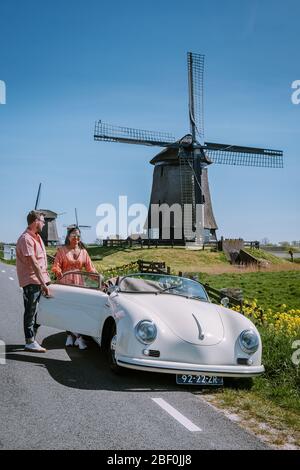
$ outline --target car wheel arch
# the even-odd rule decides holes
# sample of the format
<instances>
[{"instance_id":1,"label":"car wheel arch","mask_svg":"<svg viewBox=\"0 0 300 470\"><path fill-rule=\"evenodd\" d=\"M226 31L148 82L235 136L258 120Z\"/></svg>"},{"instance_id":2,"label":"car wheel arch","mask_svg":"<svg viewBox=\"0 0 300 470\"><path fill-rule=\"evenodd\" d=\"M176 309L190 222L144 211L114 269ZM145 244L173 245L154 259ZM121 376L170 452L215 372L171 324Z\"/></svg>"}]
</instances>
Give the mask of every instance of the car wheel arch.
<instances>
[{"instance_id":1,"label":"car wheel arch","mask_svg":"<svg viewBox=\"0 0 300 470\"><path fill-rule=\"evenodd\" d=\"M116 323L114 318L110 316L105 320L105 322L103 326L101 338L101 345L103 349L107 351L109 349L110 345L111 334L112 330L115 326L116 329Z\"/></svg>"}]
</instances>

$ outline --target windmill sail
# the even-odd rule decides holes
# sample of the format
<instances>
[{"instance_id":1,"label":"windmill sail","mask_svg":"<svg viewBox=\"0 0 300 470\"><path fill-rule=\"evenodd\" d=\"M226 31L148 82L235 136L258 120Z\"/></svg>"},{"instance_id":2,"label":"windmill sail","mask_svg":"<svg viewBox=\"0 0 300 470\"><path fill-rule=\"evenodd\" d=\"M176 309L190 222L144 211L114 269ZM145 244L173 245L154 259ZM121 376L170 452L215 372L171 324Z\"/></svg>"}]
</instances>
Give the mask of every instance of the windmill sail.
<instances>
[{"instance_id":1,"label":"windmill sail","mask_svg":"<svg viewBox=\"0 0 300 470\"><path fill-rule=\"evenodd\" d=\"M89 225L83 225L79 224L79 220L78 215L77 208L75 208L75 224L71 224L66 226L65 224L65 228L66 227L69 229L79 228L80 229L91 229L91 226Z\"/></svg>"},{"instance_id":2,"label":"windmill sail","mask_svg":"<svg viewBox=\"0 0 300 470\"><path fill-rule=\"evenodd\" d=\"M38 210L39 202L40 204L41 190L41 184L40 182L39 187L36 200L35 205L35 210Z\"/></svg>"},{"instance_id":3,"label":"windmill sail","mask_svg":"<svg viewBox=\"0 0 300 470\"><path fill-rule=\"evenodd\" d=\"M201 141L204 137L204 117L203 94L203 84L204 62L204 55L188 52L188 72L189 94L189 109L190 127L194 142L196 139L196 133Z\"/></svg>"},{"instance_id":4,"label":"windmill sail","mask_svg":"<svg viewBox=\"0 0 300 470\"><path fill-rule=\"evenodd\" d=\"M79 227L78 217L77 210L75 207L75 218L76 226Z\"/></svg>"},{"instance_id":5,"label":"windmill sail","mask_svg":"<svg viewBox=\"0 0 300 470\"><path fill-rule=\"evenodd\" d=\"M260 148L231 145L226 144L210 143L205 142L205 153L213 163L222 164L246 166L281 168L283 167L283 152L279 150L264 149Z\"/></svg>"}]
</instances>

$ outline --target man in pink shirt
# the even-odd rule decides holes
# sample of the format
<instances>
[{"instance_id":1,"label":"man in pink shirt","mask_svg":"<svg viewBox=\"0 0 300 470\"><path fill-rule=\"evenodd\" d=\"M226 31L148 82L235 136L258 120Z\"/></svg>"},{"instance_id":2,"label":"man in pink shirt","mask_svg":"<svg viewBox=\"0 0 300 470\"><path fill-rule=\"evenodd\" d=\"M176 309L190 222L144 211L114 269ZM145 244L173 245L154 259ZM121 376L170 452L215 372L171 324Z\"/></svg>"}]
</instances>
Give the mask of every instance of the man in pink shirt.
<instances>
[{"instance_id":1,"label":"man in pink shirt","mask_svg":"<svg viewBox=\"0 0 300 470\"><path fill-rule=\"evenodd\" d=\"M19 283L23 289L24 309L25 307L24 316L25 350L31 352L43 353L47 350L39 345L35 338L39 326L36 322L37 308L41 294L50 295L48 287L50 280L47 270L47 257L45 247L40 234L45 223L44 216L41 212L35 211L30 211L27 217L28 226L18 240L16 247L16 264Z\"/></svg>"}]
</instances>

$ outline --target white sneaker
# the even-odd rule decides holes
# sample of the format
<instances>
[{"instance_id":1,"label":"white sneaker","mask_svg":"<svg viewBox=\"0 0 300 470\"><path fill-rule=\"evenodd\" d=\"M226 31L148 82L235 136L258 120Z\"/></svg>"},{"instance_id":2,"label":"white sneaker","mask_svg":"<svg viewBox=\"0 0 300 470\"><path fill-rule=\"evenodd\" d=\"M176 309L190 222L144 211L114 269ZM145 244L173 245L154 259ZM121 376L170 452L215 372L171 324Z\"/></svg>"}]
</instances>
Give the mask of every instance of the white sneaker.
<instances>
[{"instance_id":1,"label":"white sneaker","mask_svg":"<svg viewBox=\"0 0 300 470\"><path fill-rule=\"evenodd\" d=\"M74 339L72 335L68 335L66 341L65 345L66 347L70 347L74 346Z\"/></svg>"},{"instance_id":2,"label":"white sneaker","mask_svg":"<svg viewBox=\"0 0 300 470\"><path fill-rule=\"evenodd\" d=\"M75 340L75 341L74 345L80 347L78 348L82 350L87 349L87 345L84 339L80 336Z\"/></svg>"},{"instance_id":3,"label":"white sneaker","mask_svg":"<svg viewBox=\"0 0 300 470\"><path fill-rule=\"evenodd\" d=\"M33 341L32 343L27 343L25 346L24 350L28 352L39 353L45 353L47 350L38 344L37 341Z\"/></svg>"}]
</instances>

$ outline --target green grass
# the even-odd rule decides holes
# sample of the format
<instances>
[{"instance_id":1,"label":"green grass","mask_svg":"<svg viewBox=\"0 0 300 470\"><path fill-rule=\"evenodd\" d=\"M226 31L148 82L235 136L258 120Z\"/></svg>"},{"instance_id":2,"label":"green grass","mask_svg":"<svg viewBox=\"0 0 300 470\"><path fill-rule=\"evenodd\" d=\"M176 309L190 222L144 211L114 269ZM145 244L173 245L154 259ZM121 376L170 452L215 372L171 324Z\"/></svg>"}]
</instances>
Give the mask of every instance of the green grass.
<instances>
[{"instance_id":1,"label":"green grass","mask_svg":"<svg viewBox=\"0 0 300 470\"><path fill-rule=\"evenodd\" d=\"M8 260L0 259L0 261L6 264L11 265L16 265L16 260Z\"/></svg>"},{"instance_id":2,"label":"green grass","mask_svg":"<svg viewBox=\"0 0 300 470\"><path fill-rule=\"evenodd\" d=\"M268 261L274 265L279 265L287 262L286 261L286 260L273 255L274 254L269 253L266 251L259 249L249 248L245 248L244 251L245 251L256 258L257 259L264 260Z\"/></svg>"},{"instance_id":3,"label":"green grass","mask_svg":"<svg viewBox=\"0 0 300 470\"><path fill-rule=\"evenodd\" d=\"M189 271L199 272L203 268L210 266L227 266L228 264L225 255L221 252L212 252L208 250L191 251L180 247L168 248L170 247L149 248L151 249L138 247L126 248L93 247L88 250L93 259L98 258L94 263L99 271L133 262L142 259L146 261L161 261L166 263L166 266L170 266L172 271L177 274L180 271L184 272Z\"/></svg>"},{"instance_id":4,"label":"green grass","mask_svg":"<svg viewBox=\"0 0 300 470\"><path fill-rule=\"evenodd\" d=\"M283 333L274 334L269 328L260 326L259 330L262 338L263 350L262 362L265 367L265 372L262 376L252 379L252 386L245 387L237 382L233 381L226 386L222 391L210 395L207 399L217 406L238 414L243 425L257 434L265 434L258 425L258 423L269 426L276 431L266 432L269 442L273 444L283 444L289 441L292 435L294 444L300 446L300 366L293 363L292 356L296 349L292 347L294 341L300 338L300 332L293 337L288 337ZM252 426L248 425L253 420Z\"/></svg>"},{"instance_id":5,"label":"green grass","mask_svg":"<svg viewBox=\"0 0 300 470\"><path fill-rule=\"evenodd\" d=\"M292 346L295 340L300 339L298 335L294 337L288 337L283 333L278 333L274 335L273 331L265 327L259 327L263 345L263 363L266 370L264 375L255 379L254 384L253 391L259 392L263 397L271 400L279 406L286 409L296 411L300 414L300 368L293 363L292 356L295 351Z\"/></svg>"},{"instance_id":6,"label":"green grass","mask_svg":"<svg viewBox=\"0 0 300 470\"><path fill-rule=\"evenodd\" d=\"M46 250L47 254L52 255L50 256L54 256L55 255L57 251L57 247L53 246L48 246L50 247L46 247Z\"/></svg>"},{"instance_id":7,"label":"green grass","mask_svg":"<svg viewBox=\"0 0 300 470\"><path fill-rule=\"evenodd\" d=\"M283 446L287 443L300 447L300 416L298 411L280 406L264 396L261 392L254 389L251 390L237 389L227 387L217 392L211 393L205 398L217 407L238 415L240 425L251 431L271 445L279 446Z\"/></svg>"},{"instance_id":8,"label":"green grass","mask_svg":"<svg viewBox=\"0 0 300 470\"><path fill-rule=\"evenodd\" d=\"M0 261L6 264L10 265L14 265L16 264L16 260L6 260L2 257L4 257L4 251L2 250L0 250Z\"/></svg>"},{"instance_id":9,"label":"green grass","mask_svg":"<svg viewBox=\"0 0 300 470\"><path fill-rule=\"evenodd\" d=\"M228 273L216 275L212 275L205 273L199 273L199 281L206 283L217 289L228 287L242 288L245 299L257 299L260 306L264 308L270 308L275 309L285 303L288 308L300 308L300 271L276 271L274 272L256 272L239 274L235 273Z\"/></svg>"}]
</instances>

